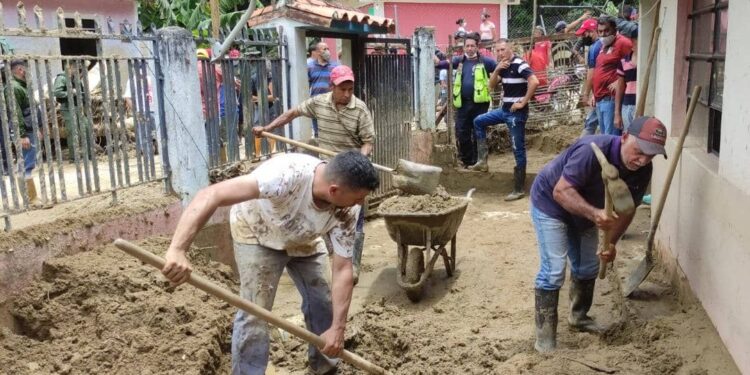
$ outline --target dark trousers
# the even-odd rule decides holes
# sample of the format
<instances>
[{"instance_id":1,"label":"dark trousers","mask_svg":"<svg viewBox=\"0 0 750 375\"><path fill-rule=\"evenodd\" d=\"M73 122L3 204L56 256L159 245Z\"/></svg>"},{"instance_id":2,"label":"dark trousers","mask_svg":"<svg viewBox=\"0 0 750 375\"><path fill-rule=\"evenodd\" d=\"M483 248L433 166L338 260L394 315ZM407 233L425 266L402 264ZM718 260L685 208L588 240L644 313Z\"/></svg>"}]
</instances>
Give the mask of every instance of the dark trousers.
<instances>
[{"instance_id":1,"label":"dark trousers","mask_svg":"<svg viewBox=\"0 0 750 375\"><path fill-rule=\"evenodd\" d=\"M486 113L489 107L489 103L475 103L471 100L463 99L462 107L456 110L455 129L458 151L459 160L466 166L470 166L477 162L477 157L476 140L474 136L474 130L473 126L475 118L480 115Z\"/></svg>"}]
</instances>

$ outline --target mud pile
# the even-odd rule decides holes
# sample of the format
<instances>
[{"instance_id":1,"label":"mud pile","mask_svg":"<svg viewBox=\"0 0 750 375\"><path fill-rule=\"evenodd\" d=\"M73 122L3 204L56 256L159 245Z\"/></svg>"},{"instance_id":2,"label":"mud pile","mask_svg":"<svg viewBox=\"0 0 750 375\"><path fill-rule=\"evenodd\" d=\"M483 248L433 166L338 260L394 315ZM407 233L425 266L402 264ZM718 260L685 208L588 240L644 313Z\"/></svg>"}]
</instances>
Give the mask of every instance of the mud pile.
<instances>
[{"instance_id":1,"label":"mud pile","mask_svg":"<svg viewBox=\"0 0 750 375\"><path fill-rule=\"evenodd\" d=\"M450 208L463 204L465 200L449 195L442 186L438 186L436 190L433 194L423 195L414 195L394 196L387 199L380 204L378 211L381 214L425 213L426 214L438 213Z\"/></svg>"},{"instance_id":2,"label":"mud pile","mask_svg":"<svg viewBox=\"0 0 750 375\"><path fill-rule=\"evenodd\" d=\"M362 312L353 317L350 322L345 347L395 374L458 374L519 373L550 374L572 373L583 374L607 372L649 374L676 374L684 362L681 358L660 345L661 340L679 339L674 336L668 324L661 322L639 322L618 324L601 337L582 333L574 335L573 340L563 335L557 339L564 341L555 353L548 355L540 355L533 350L533 334L529 332L528 339L502 338L503 332L493 332L492 325L510 317L500 313L491 314L488 322L479 323L470 318L465 321L471 328L467 327L467 335L451 334L441 322L450 317L450 313L437 306L418 314L390 304L380 302L367 305ZM348 365L343 365L340 374L359 374L360 371ZM567 331L562 319L558 330ZM582 358L580 349L584 349L587 354Z\"/></svg>"},{"instance_id":3,"label":"mud pile","mask_svg":"<svg viewBox=\"0 0 750 375\"><path fill-rule=\"evenodd\" d=\"M15 324L12 330L7 327L0 327L0 363L7 374L65 374L72 373L113 374L189 374L228 373L228 366L232 317L236 310L228 304L187 285L173 289L156 268L143 264L110 245L101 249L52 260L45 264L40 279L19 294L8 308ZM191 252L195 271L228 288L237 289L232 270L227 266L209 260L197 249ZM169 243L168 238L148 239L141 246L162 256Z\"/></svg>"}]
</instances>

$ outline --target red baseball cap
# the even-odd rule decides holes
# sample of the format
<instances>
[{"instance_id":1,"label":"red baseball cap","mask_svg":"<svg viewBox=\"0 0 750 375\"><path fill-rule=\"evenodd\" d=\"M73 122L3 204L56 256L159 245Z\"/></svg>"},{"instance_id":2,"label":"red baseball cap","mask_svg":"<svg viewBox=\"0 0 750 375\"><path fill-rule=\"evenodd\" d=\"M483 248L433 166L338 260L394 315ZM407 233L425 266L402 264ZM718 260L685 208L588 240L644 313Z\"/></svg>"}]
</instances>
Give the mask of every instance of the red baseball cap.
<instances>
[{"instance_id":1,"label":"red baseball cap","mask_svg":"<svg viewBox=\"0 0 750 375\"><path fill-rule=\"evenodd\" d=\"M627 133L636 137L638 145L643 153L649 155L663 154L666 158L666 152L664 147L667 136L667 132L666 128L662 122L654 117L639 117L634 119L628 128Z\"/></svg>"},{"instance_id":2,"label":"red baseball cap","mask_svg":"<svg viewBox=\"0 0 750 375\"><path fill-rule=\"evenodd\" d=\"M590 18L586 20L585 20L575 34L577 36L581 36L587 31L596 31L597 29L597 20L594 18Z\"/></svg>"},{"instance_id":3,"label":"red baseball cap","mask_svg":"<svg viewBox=\"0 0 750 375\"><path fill-rule=\"evenodd\" d=\"M334 85L338 85L346 81L355 81L353 72L351 68L345 65L338 65L331 70L330 76L330 80Z\"/></svg>"}]
</instances>

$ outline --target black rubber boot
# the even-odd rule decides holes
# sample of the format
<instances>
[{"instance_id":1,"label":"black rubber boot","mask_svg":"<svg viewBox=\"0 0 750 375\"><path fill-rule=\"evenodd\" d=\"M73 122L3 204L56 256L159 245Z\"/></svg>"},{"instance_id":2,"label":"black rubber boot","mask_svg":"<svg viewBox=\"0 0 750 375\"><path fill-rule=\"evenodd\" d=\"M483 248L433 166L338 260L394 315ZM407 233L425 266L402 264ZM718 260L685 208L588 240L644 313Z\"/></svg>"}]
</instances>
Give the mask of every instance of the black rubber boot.
<instances>
[{"instance_id":1,"label":"black rubber boot","mask_svg":"<svg viewBox=\"0 0 750 375\"><path fill-rule=\"evenodd\" d=\"M354 285L358 285L362 253L364 241L364 233L360 232L355 232L355 240L353 250L352 262L353 266L353 281Z\"/></svg>"},{"instance_id":2,"label":"black rubber boot","mask_svg":"<svg viewBox=\"0 0 750 375\"><path fill-rule=\"evenodd\" d=\"M477 140L477 145L478 159L477 163L468 168L475 171L488 172L488 147L486 139L484 140Z\"/></svg>"},{"instance_id":3,"label":"black rubber boot","mask_svg":"<svg viewBox=\"0 0 750 375\"><path fill-rule=\"evenodd\" d=\"M514 186L513 191L504 198L505 201L512 201L517 200L525 196L525 190L526 167L514 167Z\"/></svg>"},{"instance_id":4,"label":"black rubber boot","mask_svg":"<svg viewBox=\"0 0 750 375\"><path fill-rule=\"evenodd\" d=\"M595 320L587 315L592 305L595 283L596 279L586 280L580 280L572 276L569 295L571 309L568 321L571 328L578 331L596 333L602 332L603 328L597 324Z\"/></svg>"},{"instance_id":5,"label":"black rubber boot","mask_svg":"<svg viewBox=\"0 0 750 375\"><path fill-rule=\"evenodd\" d=\"M547 290L535 288L535 313L536 335L536 340L534 347L538 352L543 353L554 351L556 347L556 342L557 322L558 318L557 309L559 297L559 290Z\"/></svg>"}]
</instances>

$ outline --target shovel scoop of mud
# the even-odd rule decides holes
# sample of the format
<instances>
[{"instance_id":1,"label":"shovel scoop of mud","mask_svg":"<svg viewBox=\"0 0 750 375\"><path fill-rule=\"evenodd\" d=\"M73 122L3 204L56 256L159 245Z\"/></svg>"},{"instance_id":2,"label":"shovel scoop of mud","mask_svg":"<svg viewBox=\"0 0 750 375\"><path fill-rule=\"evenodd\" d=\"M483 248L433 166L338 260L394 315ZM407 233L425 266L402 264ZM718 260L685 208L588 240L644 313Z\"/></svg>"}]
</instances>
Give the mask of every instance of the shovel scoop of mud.
<instances>
[{"instance_id":1,"label":"shovel scoop of mud","mask_svg":"<svg viewBox=\"0 0 750 375\"><path fill-rule=\"evenodd\" d=\"M393 171L393 185L400 190L407 194L414 194L418 195L425 194L430 194L434 192L438 185L440 176L442 172L442 168L434 166L421 164L412 162L406 160L400 159L396 167Z\"/></svg>"}]
</instances>

